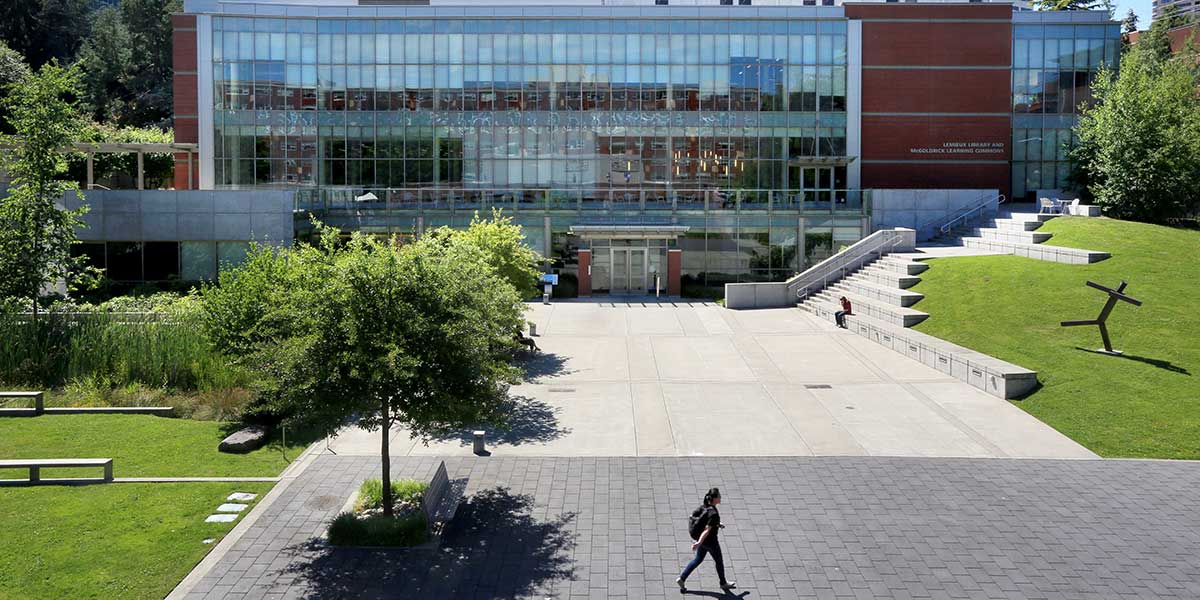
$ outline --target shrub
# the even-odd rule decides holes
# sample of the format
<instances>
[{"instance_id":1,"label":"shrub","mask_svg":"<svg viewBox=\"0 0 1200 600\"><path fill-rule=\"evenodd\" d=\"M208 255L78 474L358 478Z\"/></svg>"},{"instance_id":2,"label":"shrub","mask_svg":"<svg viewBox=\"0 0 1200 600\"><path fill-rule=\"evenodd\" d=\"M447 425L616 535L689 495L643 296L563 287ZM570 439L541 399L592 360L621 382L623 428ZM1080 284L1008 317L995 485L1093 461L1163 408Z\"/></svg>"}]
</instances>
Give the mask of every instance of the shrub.
<instances>
[{"instance_id":1,"label":"shrub","mask_svg":"<svg viewBox=\"0 0 1200 600\"><path fill-rule=\"evenodd\" d=\"M355 511L360 512L372 509L380 509L382 505L383 487L380 479L368 479L360 486L358 499L355 505ZM411 479L392 480L392 492L396 503L410 502L418 503L428 487L427 483Z\"/></svg>"},{"instance_id":2,"label":"shrub","mask_svg":"<svg viewBox=\"0 0 1200 600\"><path fill-rule=\"evenodd\" d=\"M426 520L421 512L401 517L390 517L380 514L362 517L352 512L343 512L334 519L328 530L328 539L331 544L346 546L414 546L426 542Z\"/></svg>"}]
</instances>

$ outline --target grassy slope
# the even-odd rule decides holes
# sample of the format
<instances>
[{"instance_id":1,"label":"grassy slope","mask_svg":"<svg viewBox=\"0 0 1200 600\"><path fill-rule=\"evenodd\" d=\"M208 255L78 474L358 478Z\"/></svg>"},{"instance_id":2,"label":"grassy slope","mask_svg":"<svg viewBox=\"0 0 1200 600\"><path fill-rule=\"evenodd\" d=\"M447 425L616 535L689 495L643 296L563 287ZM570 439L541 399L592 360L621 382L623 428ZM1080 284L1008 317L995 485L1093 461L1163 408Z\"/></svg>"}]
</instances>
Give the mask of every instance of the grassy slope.
<instances>
[{"instance_id":1,"label":"grassy slope","mask_svg":"<svg viewBox=\"0 0 1200 600\"><path fill-rule=\"evenodd\" d=\"M1067 265L1009 256L935 259L915 290L927 296L915 307L932 315L916 329L1038 371L1043 387L1017 405L1103 456L1182 458L1200 459L1200 320L1196 308L1200 295L1200 232L1105 219L1059 218L1041 228L1055 234L1050 244L1107 251L1114 257L1091 265ZM1141 308L1120 302L1107 322L1114 347L1126 353L1120 359L1083 350L1103 347L1096 327L1061 328L1059 321L1095 318L1107 297L1085 285L1086 279L1114 287L1123 279L1129 281L1128 294L1145 302Z\"/></svg>"},{"instance_id":2,"label":"grassy slope","mask_svg":"<svg viewBox=\"0 0 1200 600\"><path fill-rule=\"evenodd\" d=\"M0 458L67 458L110 457L114 459L114 476L120 477L177 476L276 476L304 449L290 439L286 450L276 442L254 452L242 455L219 453L216 446L228 434L221 423L140 415L47 415L34 418L0 418ZM71 470L44 471L44 478L79 472ZM25 476L21 471L0 471L0 478ZM98 469L83 472L89 476L98 476Z\"/></svg>"},{"instance_id":3,"label":"grassy slope","mask_svg":"<svg viewBox=\"0 0 1200 600\"><path fill-rule=\"evenodd\" d=\"M272 484L194 483L190 484L122 484L69 487L0 488L0 600L117 599L162 599L213 546L201 543L205 538L220 538L234 525L202 522L232 491L258 492L260 500Z\"/></svg>"}]
</instances>

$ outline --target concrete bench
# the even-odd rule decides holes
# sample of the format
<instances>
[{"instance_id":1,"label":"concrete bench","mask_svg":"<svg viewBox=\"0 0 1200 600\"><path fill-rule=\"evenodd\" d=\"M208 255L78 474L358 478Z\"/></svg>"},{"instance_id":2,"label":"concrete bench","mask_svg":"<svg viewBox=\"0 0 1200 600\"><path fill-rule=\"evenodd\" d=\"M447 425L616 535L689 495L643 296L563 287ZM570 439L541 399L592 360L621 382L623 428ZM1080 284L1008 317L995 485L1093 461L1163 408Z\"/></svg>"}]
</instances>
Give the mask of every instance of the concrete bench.
<instances>
[{"instance_id":1,"label":"concrete bench","mask_svg":"<svg viewBox=\"0 0 1200 600\"><path fill-rule=\"evenodd\" d=\"M6 480L2 483L8 485L33 485L47 483L88 483L102 481L110 484L113 480L113 458L91 458L89 459L24 459L0 460L0 469L27 469L29 473L29 480ZM73 467L103 467L103 480L76 479L44 480L41 477L41 468L70 468Z\"/></svg>"},{"instance_id":2,"label":"concrete bench","mask_svg":"<svg viewBox=\"0 0 1200 600\"><path fill-rule=\"evenodd\" d=\"M0 408L0 416L35 416L43 414L45 410L44 403L44 393L40 391L0 391L0 400L7 399L21 399L32 400L35 405L31 408Z\"/></svg>"},{"instance_id":3,"label":"concrete bench","mask_svg":"<svg viewBox=\"0 0 1200 600\"><path fill-rule=\"evenodd\" d=\"M422 510L425 514L430 532L435 537L440 536L445 524L453 518L463 497L466 479L450 480L443 460L439 465L428 487L422 497Z\"/></svg>"}]
</instances>

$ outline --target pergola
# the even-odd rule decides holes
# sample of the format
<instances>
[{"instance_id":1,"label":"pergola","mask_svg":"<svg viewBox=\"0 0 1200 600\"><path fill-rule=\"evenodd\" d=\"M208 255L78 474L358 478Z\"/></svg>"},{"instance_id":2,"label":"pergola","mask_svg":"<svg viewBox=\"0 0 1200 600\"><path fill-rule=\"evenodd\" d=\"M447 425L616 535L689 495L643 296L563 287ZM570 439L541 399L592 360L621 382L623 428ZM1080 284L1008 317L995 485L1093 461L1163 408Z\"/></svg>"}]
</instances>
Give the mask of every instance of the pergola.
<instances>
[{"instance_id":1,"label":"pergola","mask_svg":"<svg viewBox=\"0 0 1200 600\"><path fill-rule=\"evenodd\" d=\"M87 181L86 190L95 188L93 165L94 155L98 153L111 153L120 154L137 153L137 189L144 190L144 154L149 153L187 153L187 167L189 187L193 179L194 156L198 151L198 144L194 143L75 143L72 147L73 151L87 154Z\"/></svg>"}]
</instances>

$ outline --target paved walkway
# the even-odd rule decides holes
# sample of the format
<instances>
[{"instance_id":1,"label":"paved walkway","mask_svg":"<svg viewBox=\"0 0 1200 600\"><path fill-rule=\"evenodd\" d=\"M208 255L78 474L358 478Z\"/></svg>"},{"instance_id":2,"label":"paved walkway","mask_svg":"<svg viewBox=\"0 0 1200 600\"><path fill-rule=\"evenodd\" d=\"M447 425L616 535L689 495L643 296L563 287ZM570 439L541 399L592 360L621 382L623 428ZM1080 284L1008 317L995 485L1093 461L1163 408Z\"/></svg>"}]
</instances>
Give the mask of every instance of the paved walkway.
<instances>
[{"instance_id":1,"label":"paved walkway","mask_svg":"<svg viewBox=\"0 0 1200 600\"><path fill-rule=\"evenodd\" d=\"M362 479L377 475L377 458L317 456L298 477L279 484L282 491L187 595L187 599L342 598L574 598L661 599L679 597L673 581L687 558L686 517L708 485L720 485L724 495L722 543L730 572L746 598L1010 598L1031 599L1200 598L1200 496L1200 463L1151 461L933 459L854 457L800 458L447 458L451 478L469 477L468 499L438 552L329 549L319 539L327 523ZM438 462L429 456L394 459L397 475L429 477ZM712 564L704 564L689 583L698 596L718 597Z\"/></svg>"},{"instance_id":2,"label":"paved walkway","mask_svg":"<svg viewBox=\"0 0 1200 600\"><path fill-rule=\"evenodd\" d=\"M1089 458L1094 454L1016 407L931 368L796 309L732 311L711 303L593 300L530 305L529 320L537 324L542 353L528 363L531 381L512 390L524 399L515 413L516 428L510 433L490 432L489 446L500 456L797 456L830 455ZM390 443L397 455L471 455L469 431L425 445L398 430ZM351 427L330 444L336 454L371 456L378 452L380 437Z\"/></svg>"}]
</instances>

